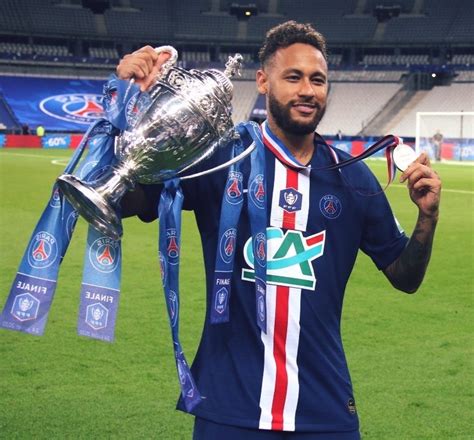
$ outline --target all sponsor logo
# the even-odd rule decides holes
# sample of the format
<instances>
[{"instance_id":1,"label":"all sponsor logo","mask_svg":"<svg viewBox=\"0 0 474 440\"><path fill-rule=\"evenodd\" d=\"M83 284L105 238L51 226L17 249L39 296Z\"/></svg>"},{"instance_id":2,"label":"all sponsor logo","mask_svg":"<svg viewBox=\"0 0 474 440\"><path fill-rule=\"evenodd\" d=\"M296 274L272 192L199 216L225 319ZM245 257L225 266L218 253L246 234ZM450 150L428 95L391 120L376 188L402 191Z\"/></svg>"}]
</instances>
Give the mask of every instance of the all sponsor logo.
<instances>
[{"instance_id":1,"label":"all sponsor logo","mask_svg":"<svg viewBox=\"0 0 474 440\"><path fill-rule=\"evenodd\" d=\"M102 97L97 94L63 94L51 96L42 100L39 105L41 111L49 116L58 119L81 124L88 125L94 122L98 119L104 116L104 111L101 103Z\"/></svg>"},{"instance_id":2,"label":"all sponsor logo","mask_svg":"<svg viewBox=\"0 0 474 440\"><path fill-rule=\"evenodd\" d=\"M336 196L332 195L326 195L321 198L319 205L321 213L328 219L334 219L338 218L342 210L342 205L340 201Z\"/></svg>"},{"instance_id":3,"label":"all sponsor logo","mask_svg":"<svg viewBox=\"0 0 474 440\"><path fill-rule=\"evenodd\" d=\"M17 295L14 301L11 311L12 316L19 321L24 321L33 320L37 318L38 311L39 309L40 301L30 294L28 293L22 293L24 294Z\"/></svg>"},{"instance_id":4,"label":"all sponsor logo","mask_svg":"<svg viewBox=\"0 0 474 440\"><path fill-rule=\"evenodd\" d=\"M70 144L70 139L71 139L69 135L44 135L41 140L43 149L44 148L68 148Z\"/></svg>"},{"instance_id":5,"label":"all sponsor logo","mask_svg":"<svg viewBox=\"0 0 474 440\"><path fill-rule=\"evenodd\" d=\"M119 261L119 242L108 237L104 236L95 240L90 247L89 252L89 259L93 267L100 272L105 273L109 273L113 271L117 268Z\"/></svg>"},{"instance_id":6,"label":"all sponsor logo","mask_svg":"<svg viewBox=\"0 0 474 440\"><path fill-rule=\"evenodd\" d=\"M58 246L56 238L51 234L45 231L41 231L35 235L30 244L28 251L28 262L31 267L38 269L43 269L52 265L58 256Z\"/></svg>"},{"instance_id":7,"label":"all sponsor logo","mask_svg":"<svg viewBox=\"0 0 474 440\"><path fill-rule=\"evenodd\" d=\"M300 211L302 206L302 199L303 195L298 191L293 188L287 188L280 191L279 206L284 210L289 213L294 213L292 212Z\"/></svg>"},{"instance_id":8,"label":"all sponsor logo","mask_svg":"<svg viewBox=\"0 0 474 440\"><path fill-rule=\"evenodd\" d=\"M325 230L310 236L304 237L300 231L289 230L285 232L279 228L271 227L267 229L267 283L272 284L314 290L316 283L316 278L312 264L312 261L320 257L324 254L325 239ZM250 237L247 241L244 247L244 258L249 267L242 270L242 280L255 282L255 266L254 257L252 249L252 238Z\"/></svg>"}]
</instances>

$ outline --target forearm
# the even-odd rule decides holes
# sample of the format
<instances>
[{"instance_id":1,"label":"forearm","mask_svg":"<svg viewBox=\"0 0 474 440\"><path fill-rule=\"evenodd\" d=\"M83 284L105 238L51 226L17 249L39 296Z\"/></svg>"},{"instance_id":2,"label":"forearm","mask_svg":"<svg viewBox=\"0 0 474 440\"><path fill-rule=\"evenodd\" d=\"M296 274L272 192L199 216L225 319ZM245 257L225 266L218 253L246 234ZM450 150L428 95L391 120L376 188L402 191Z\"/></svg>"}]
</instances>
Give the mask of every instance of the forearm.
<instances>
[{"instance_id":1,"label":"forearm","mask_svg":"<svg viewBox=\"0 0 474 440\"><path fill-rule=\"evenodd\" d=\"M394 287L408 293L414 293L418 288L423 280L430 258L436 225L438 220L438 212L428 216L420 212L416 225L407 246L397 260L396 260L383 271Z\"/></svg>"}]
</instances>

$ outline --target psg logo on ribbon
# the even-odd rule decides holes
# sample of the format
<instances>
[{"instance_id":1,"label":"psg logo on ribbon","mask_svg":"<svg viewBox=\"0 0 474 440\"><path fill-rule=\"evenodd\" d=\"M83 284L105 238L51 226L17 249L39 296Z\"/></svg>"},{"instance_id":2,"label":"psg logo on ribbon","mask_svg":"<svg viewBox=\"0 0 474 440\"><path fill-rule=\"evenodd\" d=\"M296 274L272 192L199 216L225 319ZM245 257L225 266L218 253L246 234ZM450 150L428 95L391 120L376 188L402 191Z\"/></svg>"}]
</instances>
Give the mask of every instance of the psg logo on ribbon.
<instances>
[{"instance_id":1,"label":"psg logo on ribbon","mask_svg":"<svg viewBox=\"0 0 474 440\"><path fill-rule=\"evenodd\" d=\"M94 241L89 250L89 259L93 267L100 272L105 273L113 272L117 268L119 261L119 242L108 237L104 236Z\"/></svg>"},{"instance_id":2,"label":"psg logo on ribbon","mask_svg":"<svg viewBox=\"0 0 474 440\"><path fill-rule=\"evenodd\" d=\"M229 175L225 190L225 197L227 201L231 204L237 204L243 201L242 195L243 191L242 186L243 176L241 172L231 171Z\"/></svg>"},{"instance_id":3,"label":"psg logo on ribbon","mask_svg":"<svg viewBox=\"0 0 474 440\"><path fill-rule=\"evenodd\" d=\"M221 238L219 246L220 255L222 259L225 263L229 263L232 259L235 251L236 245L237 230L234 228L230 228L224 232Z\"/></svg>"},{"instance_id":4,"label":"psg logo on ribbon","mask_svg":"<svg viewBox=\"0 0 474 440\"><path fill-rule=\"evenodd\" d=\"M166 260L164 256L161 252L158 252L158 257L159 261L160 271L161 278L163 283L165 283L167 274Z\"/></svg>"},{"instance_id":5,"label":"psg logo on ribbon","mask_svg":"<svg viewBox=\"0 0 474 440\"><path fill-rule=\"evenodd\" d=\"M53 192L49 205L53 208L59 208L61 205L61 198L60 194L59 189L56 185L53 190Z\"/></svg>"},{"instance_id":6,"label":"psg logo on ribbon","mask_svg":"<svg viewBox=\"0 0 474 440\"><path fill-rule=\"evenodd\" d=\"M266 262L266 235L263 233L258 233L255 237L254 241L255 251L256 260L260 266L264 266Z\"/></svg>"},{"instance_id":7,"label":"psg logo on ribbon","mask_svg":"<svg viewBox=\"0 0 474 440\"><path fill-rule=\"evenodd\" d=\"M81 124L88 125L94 122L98 119L104 116L104 111L101 103L102 99L101 95L95 94L62 94L48 97L42 100L39 105L41 111L49 116L58 119Z\"/></svg>"},{"instance_id":8,"label":"psg logo on ribbon","mask_svg":"<svg viewBox=\"0 0 474 440\"><path fill-rule=\"evenodd\" d=\"M72 211L68 216L66 222L66 232L68 240L71 240L74 229L79 215L76 211Z\"/></svg>"},{"instance_id":9,"label":"psg logo on ribbon","mask_svg":"<svg viewBox=\"0 0 474 440\"><path fill-rule=\"evenodd\" d=\"M179 246L177 236L177 232L175 228L171 228L166 230L167 250L169 264L175 265L178 264L179 256Z\"/></svg>"},{"instance_id":10,"label":"psg logo on ribbon","mask_svg":"<svg viewBox=\"0 0 474 440\"><path fill-rule=\"evenodd\" d=\"M321 213L328 219L334 219L338 218L342 210L342 205L340 201L336 196L332 195L326 195L321 198L319 205Z\"/></svg>"},{"instance_id":11,"label":"psg logo on ribbon","mask_svg":"<svg viewBox=\"0 0 474 440\"><path fill-rule=\"evenodd\" d=\"M171 326L175 327L178 321L178 298L176 294L177 293L172 290L170 290L168 298L169 307L169 311Z\"/></svg>"},{"instance_id":12,"label":"psg logo on ribbon","mask_svg":"<svg viewBox=\"0 0 474 440\"><path fill-rule=\"evenodd\" d=\"M28 252L28 262L31 267L39 269L43 269L52 265L55 261L58 255L58 247L56 238L51 234L45 231L41 231L35 235L31 242Z\"/></svg>"},{"instance_id":13,"label":"psg logo on ribbon","mask_svg":"<svg viewBox=\"0 0 474 440\"><path fill-rule=\"evenodd\" d=\"M260 209L264 209L265 195L264 177L262 174L258 174L251 183L249 188L249 192L250 198L255 205Z\"/></svg>"}]
</instances>

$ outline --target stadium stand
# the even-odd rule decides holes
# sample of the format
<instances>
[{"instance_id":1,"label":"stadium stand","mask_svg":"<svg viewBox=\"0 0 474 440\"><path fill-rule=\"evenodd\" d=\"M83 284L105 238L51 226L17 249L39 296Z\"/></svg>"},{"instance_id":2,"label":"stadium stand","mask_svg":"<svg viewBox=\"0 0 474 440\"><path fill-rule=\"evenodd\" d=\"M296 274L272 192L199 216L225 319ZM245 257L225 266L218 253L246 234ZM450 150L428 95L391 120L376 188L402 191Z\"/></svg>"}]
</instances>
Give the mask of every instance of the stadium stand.
<instances>
[{"instance_id":1,"label":"stadium stand","mask_svg":"<svg viewBox=\"0 0 474 440\"><path fill-rule=\"evenodd\" d=\"M334 135L340 128L345 135L381 134L387 128L400 131L405 136L414 136L414 115L415 111L472 110L474 77L474 9L470 0L329 0L315 2L311 0L255 0L258 14L245 21L240 21L229 13L232 3L247 5L249 1L231 0L189 0L179 2L146 0L109 0L102 14L84 7L81 0L2 0L2 12L0 16L0 75L18 76L18 88L26 75L30 78L41 77L95 79L103 81L111 73L120 57L145 44L173 44L179 51L181 65L186 68L222 68L229 56L239 52L244 56L245 67L241 80L235 81L234 122L248 118L257 96L254 83L255 71L258 66L258 48L268 28L289 19L312 23L328 38L331 91L329 108L320 128L325 135ZM380 15L385 9L391 11L388 18ZM375 133L366 132L372 127L377 128ZM436 80L430 78L433 72L438 76Z\"/></svg>"}]
</instances>

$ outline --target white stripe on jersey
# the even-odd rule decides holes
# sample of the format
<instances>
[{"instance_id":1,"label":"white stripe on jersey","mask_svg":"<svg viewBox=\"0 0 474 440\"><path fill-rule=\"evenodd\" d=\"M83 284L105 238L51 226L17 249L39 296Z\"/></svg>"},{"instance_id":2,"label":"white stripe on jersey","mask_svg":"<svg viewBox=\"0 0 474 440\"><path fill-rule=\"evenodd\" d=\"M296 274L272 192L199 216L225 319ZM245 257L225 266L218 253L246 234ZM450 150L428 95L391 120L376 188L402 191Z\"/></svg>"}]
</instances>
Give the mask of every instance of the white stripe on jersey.
<instances>
[{"instance_id":1,"label":"white stripe on jersey","mask_svg":"<svg viewBox=\"0 0 474 440\"><path fill-rule=\"evenodd\" d=\"M291 187L295 190L302 194L302 205L300 210L293 213L294 221L292 229L306 231L308 218L309 204L310 169L304 169L299 172L295 170L289 169L282 164L279 160L275 158L275 175L272 199L272 206L270 218L270 225L276 227L284 228L288 229L284 223L285 211L279 205L281 191Z\"/></svg>"},{"instance_id":2,"label":"white stripe on jersey","mask_svg":"<svg viewBox=\"0 0 474 440\"><path fill-rule=\"evenodd\" d=\"M264 362L260 402L261 414L259 424L259 429L295 431L295 418L299 395L299 381L297 360L300 332L301 289L267 284L266 300L267 308L267 334L261 332L261 338L264 345ZM309 170L295 171L284 166L279 160L275 159L275 174L270 225L276 227L306 231L309 212L309 197L310 187ZM301 210L290 213L285 212L279 205L281 191L293 186L302 196L302 203Z\"/></svg>"}]
</instances>

